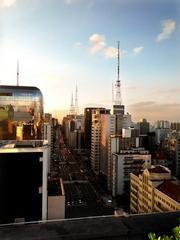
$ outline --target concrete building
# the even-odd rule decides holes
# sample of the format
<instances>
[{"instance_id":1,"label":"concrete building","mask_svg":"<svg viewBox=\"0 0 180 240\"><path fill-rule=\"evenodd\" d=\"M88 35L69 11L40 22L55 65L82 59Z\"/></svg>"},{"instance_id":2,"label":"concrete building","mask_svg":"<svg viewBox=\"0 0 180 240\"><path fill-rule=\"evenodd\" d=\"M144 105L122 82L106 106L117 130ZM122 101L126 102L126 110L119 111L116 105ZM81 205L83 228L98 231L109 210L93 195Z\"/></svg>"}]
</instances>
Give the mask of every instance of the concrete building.
<instances>
[{"instance_id":1,"label":"concrete building","mask_svg":"<svg viewBox=\"0 0 180 240\"><path fill-rule=\"evenodd\" d=\"M148 131L149 133L150 126L149 121L148 123L146 119L141 119L139 123L138 121L139 133L139 134L143 136L147 136Z\"/></svg>"},{"instance_id":2,"label":"concrete building","mask_svg":"<svg viewBox=\"0 0 180 240\"><path fill-rule=\"evenodd\" d=\"M92 118L91 135L91 153L90 157L91 163L91 167L96 174L99 174L100 170L100 166L101 142L101 117L100 110L93 110L92 113Z\"/></svg>"},{"instance_id":3,"label":"concrete building","mask_svg":"<svg viewBox=\"0 0 180 240\"><path fill-rule=\"evenodd\" d=\"M139 141L139 137L137 137L136 130L137 129L130 128L128 129L122 129L122 134L116 135L118 134L112 135L110 135L108 141L108 151L107 176L107 180L108 190L111 191L112 191L112 166L113 162L112 159L112 155L113 153L117 153L117 154L122 150L129 150L133 148L137 148L140 147Z\"/></svg>"},{"instance_id":4,"label":"concrete building","mask_svg":"<svg viewBox=\"0 0 180 240\"><path fill-rule=\"evenodd\" d=\"M136 172L141 170L151 165L151 155L146 151L139 149L136 149L132 150L122 150L118 153L113 153L112 156L112 183L111 181L112 194L113 196L120 195L124 194L129 188L130 184L130 173Z\"/></svg>"},{"instance_id":5,"label":"concrete building","mask_svg":"<svg viewBox=\"0 0 180 240\"><path fill-rule=\"evenodd\" d=\"M65 135L66 143L67 141L68 146L74 149L79 150L83 148L84 148L84 116L82 115L75 115L77 116L71 115L69 115L63 119L63 127Z\"/></svg>"},{"instance_id":6,"label":"concrete building","mask_svg":"<svg viewBox=\"0 0 180 240\"><path fill-rule=\"evenodd\" d=\"M107 176L108 174L108 144L109 136L114 135L116 130L116 119L115 115L106 114L102 114L101 117L101 138L100 149L101 153L100 160L100 171L103 175Z\"/></svg>"},{"instance_id":7,"label":"concrete building","mask_svg":"<svg viewBox=\"0 0 180 240\"><path fill-rule=\"evenodd\" d=\"M131 173L131 180L130 203L130 209L132 213L149 213L154 212L173 211L180 210L180 187L179 183L176 178L173 177L170 170L162 166L151 166L151 168L148 168L141 172L137 173Z\"/></svg>"},{"instance_id":8,"label":"concrete building","mask_svg":"<svg viewBox=\"0 0 180 240\"><path fill-rule=\"evenodd\" d=\"M64 219L65 217L65 194L64 189L63 182L61 178L54 178L56 179L52 179L48 180L48 220L60 219Z\"/></svg>"},{"instance_id":9,"label":"concrete building","mask_svg":"<svg viewBox=\"0 0 180 240\"><path fill-rule=\"evenodd\" d=\"M89 108L85 108L84 113L84 134L85 144L85 148L90 150L91 148L91 137L92 121L92 112L95 110L100 110L104 111L106 109L104 108L88 107Z\"/></svg>"},{"instance_id":10,"label":"concrete building","mask_svg":"<svg viewBox=\"0 0 180 240\"><path fill-rule=\"evenodd\" d=\"M15 140L15 139L19 140L42 139L43 123L43 97L41 92L38 88L34 87L22 86L13 86L1 85L0 88L0 139L3 140Z\"/></svg>"},{"instance_id":11,"label":"concrete building","mask_svg":"<svg viewBox=\"0 0 180 240\"><path fill-rule=\"evenodd\" d=\"M21 221L22 222L43 220L47 220L47 173L48 155L49 147L47 141L32 140L30 141L18 141L14 142L1 146L0 151L0 190L1 194L0 203L0 222L1 224L17 222Z\"/></svg>"},{"instance_id":12,"label":"concrete building","mask_svg":"<svg viewBox=\"0 0 180 240\"><path fill-rule=\"evenodd\" d=\"M110 110L106 109L102 110L96 110L92 111L92 120L91 141L91 166L93 170L96 174L102 173L103 175L107 176L107 172L108 148L108 141L109 135L114 134L115 132L115 115L110 115Z\"/></svg>"},{"instance_id":13,"label":"concrete building","mask_svg":"<svg viewBox=\"0 0 180 240\"><path fill-rule=\"evenodd\" d=\"M171 130L176 130L177 132L180 131L180 122L171 122L170 126Z\"/></svg>"}]
</instances>

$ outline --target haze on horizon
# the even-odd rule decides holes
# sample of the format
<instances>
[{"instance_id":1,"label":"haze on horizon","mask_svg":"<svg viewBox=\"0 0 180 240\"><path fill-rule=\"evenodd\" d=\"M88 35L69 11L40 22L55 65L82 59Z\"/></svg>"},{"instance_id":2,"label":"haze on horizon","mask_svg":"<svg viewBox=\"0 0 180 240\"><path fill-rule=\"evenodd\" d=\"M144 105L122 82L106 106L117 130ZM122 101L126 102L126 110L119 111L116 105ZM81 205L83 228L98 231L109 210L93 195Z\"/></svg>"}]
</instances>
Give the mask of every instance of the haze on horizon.
<instances>
[{"instance_id":1,"label":"haze on horizon","mask_svg":"<svg viewBox=\"0 0 180 240\"><path fill-rule=\"evenodd\" d=\"M136 121L143 117L150 121L161 120L180 121L180 72L179 68L180 60L180 4L178 0L110 0L25 0L0 0L0 83L4 85L16 85L16 64L18 58L20 63L20 84L36 86L40 88L44 96L45 111L67 113L70 106L72 91L75 95L76 81L78 86L79 105L82 113L84 107L96 105L111 108L112 100L112 84L116 79L117 62L116 57L118 39L120 43L121 53L120 74L122 86L122 99L126 109Z\"/></svg>"}]
</instances>

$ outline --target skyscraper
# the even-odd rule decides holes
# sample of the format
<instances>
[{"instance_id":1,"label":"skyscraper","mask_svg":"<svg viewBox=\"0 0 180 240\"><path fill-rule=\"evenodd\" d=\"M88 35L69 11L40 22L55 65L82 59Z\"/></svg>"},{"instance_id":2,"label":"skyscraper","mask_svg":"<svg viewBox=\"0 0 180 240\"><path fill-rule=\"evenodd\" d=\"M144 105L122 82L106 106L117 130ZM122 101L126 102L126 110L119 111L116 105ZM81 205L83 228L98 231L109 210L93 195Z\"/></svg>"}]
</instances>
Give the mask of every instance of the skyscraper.
<instances>
[{"instance_id":1,"label":"skyscraper","mask_svg":"<svg viewBox=\"0 0 180 240\"><path fill-rule=\"evenodd\" d=\"M1 85L0 88L0 140L10 140L15 139L20 140L27 139L25 140L36 139L42 139L43 115L43 97L41 92L38 88L34 87L22 86L13 86Z\"/></svg>"},{"instance_id":2,"label":"skyscraper","mask_svg":"<svg viewBox=\"0 0 180 240\"><path fill-rule=\"evenodd\" d=\"M106 109L104 108L100 108L92 107L88 107L90 108L85 108L84 113L84 132L85 148L86 148L90 150L91 148L91 137L92 121L92 112L95 110L100 110L104 111Z\"/></svg>"}]
</instances>

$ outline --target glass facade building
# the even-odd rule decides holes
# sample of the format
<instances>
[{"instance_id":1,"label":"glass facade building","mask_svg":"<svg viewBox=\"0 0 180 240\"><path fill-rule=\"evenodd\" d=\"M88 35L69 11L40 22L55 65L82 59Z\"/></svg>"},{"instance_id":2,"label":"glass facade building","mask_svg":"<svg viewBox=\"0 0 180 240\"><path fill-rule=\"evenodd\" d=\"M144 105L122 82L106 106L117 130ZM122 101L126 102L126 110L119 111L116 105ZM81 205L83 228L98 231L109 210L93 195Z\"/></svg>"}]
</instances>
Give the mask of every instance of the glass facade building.
<instances>
[{"instance_id":1,"label":"glass facade building","mask_svg":"<svg viewBox=\"0 0 180 240\"><path fill-rule=\"evenodd\" d=\"M34 87L24 86L9 86L1 85L0 88L0 140L23 140L38 139L42 139L43 119L43 96L41 92L38 88Z\"/></svg>"}]
</instances>

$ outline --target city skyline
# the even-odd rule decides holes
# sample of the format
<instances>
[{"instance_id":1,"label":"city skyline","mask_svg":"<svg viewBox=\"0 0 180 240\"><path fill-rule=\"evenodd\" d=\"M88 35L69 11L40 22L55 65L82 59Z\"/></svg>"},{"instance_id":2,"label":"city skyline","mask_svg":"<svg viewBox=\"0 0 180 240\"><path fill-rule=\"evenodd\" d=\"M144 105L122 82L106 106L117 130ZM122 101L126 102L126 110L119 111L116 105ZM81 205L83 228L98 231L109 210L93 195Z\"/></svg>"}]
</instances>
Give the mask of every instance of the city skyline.
<instances>
[{"instance_id":1,"label":"city skyline","mask_svg":"<svg viewBox=\"0 0 180 240\"><path fill-rule=\"evenodd\" d=\"M127 111L132 114L133 120L145 117L150 121L161 120L180 121L180 96L180 85L178 81L179 73L178 65L180 61L179 55L180 45L179 41L180 29L180 5L177 0L154 1L130 0L126 1L114 0L110 1L106 0L63 0L59 1L25 0L1 0L0 5L1 23L0 42L0 62L1 66L0 77L0 84L7 85L16 85L16 63L19 58L20 72L20 85L30 85L39 87L44 95L45 111L69 111L72 92L75 93L76 83L78 87L79 103L81 111L84 107L97 105L110 108L112 104L112 82L116 82L117 74L117 41L120 40L120 77L122 85L122 99Z\"/></svg>"}]
</instances>

